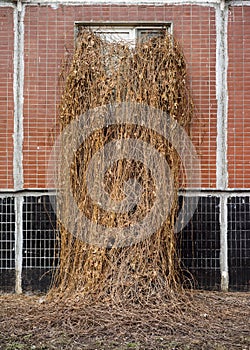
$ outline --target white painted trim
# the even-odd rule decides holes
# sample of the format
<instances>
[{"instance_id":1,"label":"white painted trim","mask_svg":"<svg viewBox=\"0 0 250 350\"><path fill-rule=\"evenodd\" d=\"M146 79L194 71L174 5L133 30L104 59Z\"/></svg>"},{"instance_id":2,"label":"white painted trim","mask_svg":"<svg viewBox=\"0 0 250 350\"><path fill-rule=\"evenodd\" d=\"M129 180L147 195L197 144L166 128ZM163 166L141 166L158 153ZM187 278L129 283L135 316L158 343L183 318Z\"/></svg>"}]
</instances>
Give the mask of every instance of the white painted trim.
<instances>
[{"instance_id":1,"label":"white painted trim","mask_svg":"<svg viewBox=\"0 0 250 350\"><path fill-rule=\"evenodd\" d=\"M18 295L22 293L22 264L23 256L22 252L23 248L23 201L24 201L23 197L16 197L15 200L15 273L16 277L15 284L15 291Z\"/></svg>"},{"instance_id":2,"label":"white painted trim","mask_svg":"<svg viewBox=\"0 0 250 350\"><path fill-rule=\"evenodd\" d=\"M247 190L241 191L226 191L208 190L204 191L200 190L195 190L189 189L191 190L184 191L180 190L177 194L189 197L187 196L194 196L207 197L212 196L219 197L223 196L228 198L233 197L250 197L250 189L248 192Z\"/></svg>"},{"instance_id":3,"label":"white painted trim","mask_svg":"<svg viewBox=\"0 0 250 350\"><path fill-rule=\"evenodd\" d=\"M238 191L220 191L209 189L211 190L204 190L196 189L198 190L190 189L188 190L180 190L178 191L178 195L189 197L197 196L202 197L222 197L222 196L226 198L237 197L250 197L250 190ZM5 191L1 192L0 190L0 197L1 199L6 198L29 197L36 197L43 196L56 195L57 191L54 189L44 190L46 189L35 189L33 190L25 190L18 192Z\"/></svg>"},{"instance_id":4,"label":"white painted trim","mask_svg":"<svg viewBox=\"0 0 250 350\"><path fill-rule=\"evenodd\" d=\"M13 192L0 193L0 198L9 198L26 197L36 197L48 195L55 195L57 194L56 190L51 190L47 192L48 191L43 190L41 191L36 190L32 191L22 191L14 193L15 192L11 193ZM250 194L249 195L250 197Z\"/></svg>"},{"instance_id":5,"label":"white painted trim","mask_svg":"<svg viewBox=\"0 0 250 350\"><path fill-rule=\"evenodd\" d=\"M228 186L227 152L227 124L228 102L227 74L228 62L227 34L228 16L228 6L218 6L216 9L216 87L217 109L217 140L216 163L216 188L220 190L225 190Z\"/></svg>"},{"instance_id":6,"label":"white painted trim","mask_svg":"<svg viewBox=\"0 0 250 350\"><path fill-rule=\"evenodd\" d=\"M169 5L191 5L210 6L214 6L220 3L220 0L203 0L205 1L199 0L136 0L132 1L132 0L128 1L122 0L31 0L22 0L22 4L33 5L49 5L52 7L56 8L60 5L77 5L75 6L84 5L117 5L152 5L156 6ZM241 0L229 0L228 3L229 6L250 6L250 1L245 0L239 1ZM4 1L0 2L0 7L9 7L16 8L15 2L10 0L8 1Z\"/></svg>"},{"instance_id":7,"label":"white painted trim","mask_svg":"<svg viewBox=\"0 0 250 350\"><path fill-rule=\"evenodd\" d=\"M151 5L155 6L170 5L193 5L210 6L214 6L219 4L221 0L163 0L127 0L129 1L123 0L31 0L22 0L22 2L31 5L39 4L42 5L49 5L54 6L61 5Z\"/></svg>"},{"instance_id":8,"label":"white painted trim","mask_svg":"<svg viewBox=\"0 0 250 350\"><path fill-rule=\"evenodd\" d=\"M13 82L14 104L14 125L13 144L14 148L13 155L13 166L14 188L15 190L19 190L23 188L23 97L24 75L24 21L25 7L19 2L19 6L15 8L14 13L14 71Z\"/></svg>"},{"instance_id":9,"label":"white painted trim","mask_svg":"<svg viewBox=\"0 0 250 350\"><path fill-rule=\"evenodd\" d=\"M225 194L239 196L250 196L250 188L227 188L223 190L219 190L215 188L207 187L202 187L200 188L191 188L181 189L180 188L179 193L183 194L188 193L194 193L204 195L208 194L211 195L215 195L216 192L219 196L221 193ZM0 198L5 197L13 197L23 195L28 196L29 194L33 197L33 193L48 193L48 194L52 192L56 193L56 189L54 188L27 188L22 190L18 190L2 188L0 190Z\"/></svg>"},{"instance_id":10,"label":"white painted trim","mask_svg":"<svg viewBox=\"0 0 250 350\"><path fill-rule=\"evenodd\" d=\"M225 292L227 292L229 287L229 279L228 258L228 242L227 221L227 200L226 196L222 195L221 197L220 195L220 260L221 282L221 290Z\"/></svg>"},{"instance_id":11,"label":"white painted trim","mask_svg":"<svg viewBox=\"0 0 250 350\"><path fill-rule=\"evenodd\" d=\"M243 1L237 0L232 0L234 1L229 1L229 6L244 6L242 7L246 6L250 6L250 1L242 0Z\"/></svg>"},{"instance_id":12,"label":"white painted trim","mask_svg":"<svg viewBox=\"0 0 250 350\"><path fill-rule=\"evenodd\" d=\"M130 1L122 0L22 0L22 4L33 5L49 5L56 9L60 5L77 5L75 6L84 5L144 5L152 5L156 6L169 5L190 5L211 6L215 6L221 3L221 0L128 0ZM250 6L250 1L244 0L230 0L226 3L230 6ZM15 2L10 0L6 1L0 2L0 7L10 7L15 8Z\"/></svg>"},{"instance_id":13,"label":"white painted trim","mask_svg":"<svg viewBox=\"0 0 250 350\"><path fill-rule=\"evenodd\" d=\"M8 7L15 8L17 7L13 4L9 2L0 2L0 7Z\"/></svg>"},{"instance_id":14,"label":"white painted trim","mask_svg":"<svg viewBox=\"0 0 250 350\"><path fill-rule=\"evenodd\" d=\"M228 58L227 37L228 15L228 7L224 0L222 0L220 5L216 6L216 87L217 109L217 139L216 162L216 186L218 190L226 190L228 187L227 150L227 129L228 107L228 95L227 80ZM222 193L220 196L220 261L221 283L221 291L228 291L229 284L228 263L228 253L227 230L227 197Z\"/></svg>"}]
</instances>

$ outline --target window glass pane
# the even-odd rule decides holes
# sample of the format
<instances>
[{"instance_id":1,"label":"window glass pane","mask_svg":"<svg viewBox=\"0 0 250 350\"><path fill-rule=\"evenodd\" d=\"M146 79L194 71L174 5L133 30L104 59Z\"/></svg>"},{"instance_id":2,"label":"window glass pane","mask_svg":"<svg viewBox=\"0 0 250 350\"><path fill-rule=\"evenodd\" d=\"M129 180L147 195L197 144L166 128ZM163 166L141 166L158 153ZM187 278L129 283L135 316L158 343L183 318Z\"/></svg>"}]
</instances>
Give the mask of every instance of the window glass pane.
<instances>
[{"instance_id":1,"label":"window glass pane","mask_svg":"<svg viewBox=\"0 0 250 350\"><path fill-rule=\"evenodd\" d=\"M99 33L101 37L102 37L111 42L122 41L126 41L130 39L129 33L126 33L107 32L103 33Z\"/></svg>"},{"instance_id":2,"label":"window glass pane","mask_svg":"<svg viewBox=\"0 0 250 350\"><path fill-rule=\"evenodd\" d=\"M141 29L137 29L137 39L140 41L144 41L154 37L163 36L166 34L166 29L162 28L145 28Z\"/></svg>"},{"instance_id":3,"label":"window glass pane","mask_svg":"<svg viewBox=\"0 0 250 350\"><path fill-rule=\"evenodd\" d=\"M115 28L109 29L103 29L93 30L97 33L103 38L110 42L121 42L119 41L129 42L133 41L133 36L132 29L122 29L120 30L114 27Z\"/></svg>"}]
</instances>

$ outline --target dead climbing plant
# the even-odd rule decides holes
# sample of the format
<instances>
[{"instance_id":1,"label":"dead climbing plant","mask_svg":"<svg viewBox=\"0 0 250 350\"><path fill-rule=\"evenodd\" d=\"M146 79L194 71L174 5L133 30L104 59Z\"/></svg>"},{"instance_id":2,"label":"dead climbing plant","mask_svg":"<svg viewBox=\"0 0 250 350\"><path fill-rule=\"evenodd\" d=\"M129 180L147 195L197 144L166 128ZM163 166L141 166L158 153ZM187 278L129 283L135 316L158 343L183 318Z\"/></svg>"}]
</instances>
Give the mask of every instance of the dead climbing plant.
<instances>
[{"instance_id":1,"label":"dead climbing plant","mask_svg":"<svg viewBox=\"0 0 250 350\"><path fill-rule=\"evenodd\" d=\"M180 265L176 250L176 236L174 228L178 205L177 201L181 178L181 164L179 156L170 141L154 130L145 126L122 122L94 129L75 151L69 165L71 191L80 211L87 217L90 222L101 224L107 236L106 243L102 246L90 243L82 237L96 237L95 226L86 233L81 220L75 222L74 233L70 232L64 222L59 221L60 239L60 266L56 274L50 295L63 297L74 296L85 301L107 300L115 303L124 302L141 302L159 299L169 299L182 290L182 281ZM60 105L60 125L62 133L74 121L79 119L81 115L90 111L98 121L114 106L129 106L125 112L129 118L131 113L139 113L133 106L149 106L151 111L159 111L171 116L182 127L187 130L190 124L193 112L193 105L187 85L185 60L181 49L173 37L166 33L137 43L133 48L122 42L110 43L88 29L84 29L79 35L73 56L64 65L62 73L64 89ZM124 200L124 185L131 179L135 178L142 188L142 192L137 204L127 212L108 211L93 201L88 191L86 178L88 167L93 156L106 145L115 140L126 140L132 138L149 144L168 161L173 182L171 207L160 228L155 232L146 232L144 238L130 244L119 245L120 235L111 234L114 227L118 230L133 225L147 216L154 205L157 183L164 178L155 179L152 173L143 162L126 157L115 162L106 170L103 185L105 190L113 200L118 202ZM64 212L64 218L72 219L71 201L64 197L64 201L60 207ZM74 134L64 141L64 152L74 144ZM59 173L64 174L66 166L62 166ZM63 188L63 174L60 178L60 187ZM152 118L158 118L156 113Z\"/></svg>"}]
</instances>

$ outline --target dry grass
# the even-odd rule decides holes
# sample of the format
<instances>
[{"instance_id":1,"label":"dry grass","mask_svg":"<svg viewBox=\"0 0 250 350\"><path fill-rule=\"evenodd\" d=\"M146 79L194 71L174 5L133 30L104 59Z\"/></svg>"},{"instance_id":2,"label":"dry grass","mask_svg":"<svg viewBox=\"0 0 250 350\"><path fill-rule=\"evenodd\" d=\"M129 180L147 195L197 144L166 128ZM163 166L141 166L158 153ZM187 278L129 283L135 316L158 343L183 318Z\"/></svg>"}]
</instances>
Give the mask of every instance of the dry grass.
<instances>
[{"instance_id":1,"label":"dry grass","mask_svg":"<svg viewBox=\"0 0 250 350\"><path fill-rule=\"evenodd\" d=\"M4 295L0 296L0 349L6 350L57 349L88 349L105 350L110 349L123 350L133 348L147 350L165 349L194 350L211 349L222 350L237 349L246 350L250 348L249 316L250 310L249 293L234 293L200 292L196 291L189 296L189 303L182 305L177 314L170 305L164 304L148 305L148 307L135 306L126 308L100 303L84 306L73 298L65 303L44 302L44 297L30 296Z\"/></svg>"}]
</instances>

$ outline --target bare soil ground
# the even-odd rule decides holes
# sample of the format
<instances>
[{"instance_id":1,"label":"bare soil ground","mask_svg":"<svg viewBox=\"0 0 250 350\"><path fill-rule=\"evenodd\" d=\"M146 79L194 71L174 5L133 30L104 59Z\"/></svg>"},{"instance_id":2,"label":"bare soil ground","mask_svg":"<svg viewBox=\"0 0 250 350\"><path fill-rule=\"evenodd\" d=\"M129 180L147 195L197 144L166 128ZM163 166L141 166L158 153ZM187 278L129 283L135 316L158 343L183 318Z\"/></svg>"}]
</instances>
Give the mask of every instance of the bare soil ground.
<instances>
[{"instance_id":1,"label":"bare soil ground","mask_svg":"<svg viewBox=\"0 0 250 350\"><path fill-rule=\"evenodd\" d=\"M85 306L76 300L59 303L47 302L43 295L19 295L4 294L0 295L0 349L8 350L55 349L91 349L104 350L115 349L119 350L132 349L184 349L211 349L224 350L233 349L250 350L250 293L235 293L201 292L196 291L191 294L185 306L165 303L147 307L139 305L113 306L104 303L99 305Z\"/></svg>"}]
</instances>

